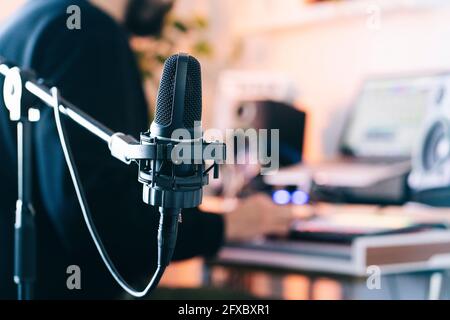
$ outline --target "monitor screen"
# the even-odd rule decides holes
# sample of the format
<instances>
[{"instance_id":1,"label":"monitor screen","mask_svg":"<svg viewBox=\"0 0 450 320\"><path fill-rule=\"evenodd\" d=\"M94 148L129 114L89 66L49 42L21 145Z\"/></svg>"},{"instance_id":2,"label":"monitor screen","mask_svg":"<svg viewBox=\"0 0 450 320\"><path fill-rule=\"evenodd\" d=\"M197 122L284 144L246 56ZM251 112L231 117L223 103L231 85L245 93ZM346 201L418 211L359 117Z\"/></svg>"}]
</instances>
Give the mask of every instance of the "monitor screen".
<instances>
[{"instance_id":1,"label":"monitor screen","mask_svg":"<svg viewBox=\"0 0 450 320\"><path fill-rule=\"evenodd\" d=\"M422 124L428 109L435 103L440 81L437 76L424 77L368 80L364 85L355 105L344 133L341 148L351 155L362 157L410 157L415 143L419 137Z\"/></svg>"}]
</instances>

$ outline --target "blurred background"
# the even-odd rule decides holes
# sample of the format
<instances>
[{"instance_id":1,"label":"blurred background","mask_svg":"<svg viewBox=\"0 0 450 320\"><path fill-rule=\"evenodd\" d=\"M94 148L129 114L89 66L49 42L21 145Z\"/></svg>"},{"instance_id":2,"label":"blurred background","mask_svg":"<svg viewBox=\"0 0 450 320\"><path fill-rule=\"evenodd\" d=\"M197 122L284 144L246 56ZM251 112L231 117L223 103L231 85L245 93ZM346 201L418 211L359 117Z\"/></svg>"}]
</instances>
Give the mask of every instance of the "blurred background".
<instances>
[{"instance_id":1,"label":"blurred background","mask_svg":"<svg viewBox=\"0 0 450 320\"><path fill-rule=\"evenodd\" d=\"M450 150L446 125L436 129L435 120L446 119L448 111L437 111L437 104L447 105L446 99L441 97L447 88L450 65L450 2L443 0L352 0L318 1L294 0L178 0L160 39L132 38L132 45L139 60L152 111L163 61L174 52L184 51L196 56L203 64L204 128L270 127L267 118L273 118L286 105L303 113L287 113L270 128L289 127L289 121L298 121L283 139L292 139L299 156L286 160L286 165L297 164L249 188L270 192L275 202L286 205L285 195L298 206L299 217L304 204L314 205L318 216L343 216L339 221L320 221L299 230L292 236L308 242L308 252L298 252L292 257L279 255L292 246L284 244L259 244L272 260L282 259L284 264L275 266L255 256L255 244L226 249L218 261L205 262L197 259L172 265L164 277L162 284L170 288L198 288L206 283L248 293L263 298L306 299L378 298L429 298L444 295L450 249L449 233L434 231L446 225L450 216L448 205L450 180L436 178L450 175L445 164ZM386 264L387 280L380 291L368 288L366 266ZM382 135L395 134L369 125L377 122L385 124L403 129L401 141L376 142L371 149L363 146L371 143L370 134ZM0 22L14 12L24 1L12 0L0 2ZM323 164L334 159L349 155L357 158L350 167L331 169ZM255 102L265 117L262 124L245 118L251 108L246 106ZM217 206L214 197L226 192L216 185L205 205L209 209ZM355 238L387 232L395 238L369 237L354 246ZM358 167L359 160L367 160L376 167ZM353 136L365 130L368 138L362 141ZM396 236L412 229L420 234ZM312 240L304 238L319 230ZM353 237L343 239L335 234ZM232 191L234 197L242 189ZM335 175L334 169L345 174ZM415 109L407 111L414 103Z\"/></svg>"},{"instance_id":2,"label":"blurred background","mask_svg":"<svg viewBox=\"0 0 450 320\"><path fill-rule=\"evenodd\" d=\"M305 154L306 159L316 160L335 153L337 144L334 128L342 125L342 115L350 105L363 79L370 75L391 73L442 70L448 70L450 63L450 48L445 41L450 31L448 21L450 10L447 1L389 0L318 1L288 0L249 0L244 2L236 0L178 0L173 15L188 28L188 36L171 25L167 28L166 35L177 43L165 53L183 50L197 55L203 66L203 75L205 115L204 120L207 126L213 125L214 117L213 109L220 74L227 70L259 70L280 73L293 81L296 92L295 103L304 107L309 116ZM0 19L4 19L22 4L24 0L4 1L0 4ZM153 70L158 81L162 67L158 66ZM152 47L151 43L137 43L138 48ZM148 85L148 91L152 92L156 90L154 83Z\"/></svg>"}]
</instances>

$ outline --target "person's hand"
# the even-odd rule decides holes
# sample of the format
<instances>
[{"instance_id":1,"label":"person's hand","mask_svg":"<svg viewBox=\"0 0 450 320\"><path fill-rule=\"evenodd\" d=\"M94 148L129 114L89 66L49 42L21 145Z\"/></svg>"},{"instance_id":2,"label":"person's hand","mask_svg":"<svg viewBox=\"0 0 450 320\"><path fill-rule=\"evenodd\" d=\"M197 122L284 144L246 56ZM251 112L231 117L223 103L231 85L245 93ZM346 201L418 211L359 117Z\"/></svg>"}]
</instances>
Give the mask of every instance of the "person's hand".
<instances>
[{"instance_id":1,"label":"person's hand","mask_svg":"<svg viewBox=\"0 0 450 320\"><path fill-rule=\"evenodd\" d=\"M278 235L282 236L287 234L293 218L292 212L290 206L281 206L274 204L268 196L259 194L248 198L240 200L235 208L224 215L225 223L225 235L227 241L242 241L251 240L266 235Z\"/></svg>"}]
</instances>

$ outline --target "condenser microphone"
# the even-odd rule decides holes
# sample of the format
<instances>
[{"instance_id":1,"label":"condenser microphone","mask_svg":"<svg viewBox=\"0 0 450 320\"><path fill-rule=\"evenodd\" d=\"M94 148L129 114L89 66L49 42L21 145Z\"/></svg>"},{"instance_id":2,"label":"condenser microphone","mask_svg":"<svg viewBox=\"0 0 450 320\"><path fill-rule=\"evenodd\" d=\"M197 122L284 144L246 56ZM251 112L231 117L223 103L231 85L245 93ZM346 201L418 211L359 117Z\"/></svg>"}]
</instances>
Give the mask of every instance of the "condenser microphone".
<instances>
[{"instance_id":1,"label":"condenser microphone","mask_svg":"<svg viewBox=\"0 0 450 320\"><path fill-rule=\"evenodd\" d=\"M167 149L167 155L181 144L191 149L195 145L202 147L202 135L201 121L202 107L201 70L200 64L194 57L181 53L172 56L166 60L163 71L157 97L155 118L148 133L141 135L141 144L155 144L162 149ZM140 171L140 181L144 184L143 193L144 201L151 205L166 208L173 208L180 209L197 207L202 202L202 187L208 183L208 176L205 172L205 164L202 158L194 161L194 155L192 151L180 164L170 156L163 159L158 159L144 165Z\"/></svg>"}]
</instances>

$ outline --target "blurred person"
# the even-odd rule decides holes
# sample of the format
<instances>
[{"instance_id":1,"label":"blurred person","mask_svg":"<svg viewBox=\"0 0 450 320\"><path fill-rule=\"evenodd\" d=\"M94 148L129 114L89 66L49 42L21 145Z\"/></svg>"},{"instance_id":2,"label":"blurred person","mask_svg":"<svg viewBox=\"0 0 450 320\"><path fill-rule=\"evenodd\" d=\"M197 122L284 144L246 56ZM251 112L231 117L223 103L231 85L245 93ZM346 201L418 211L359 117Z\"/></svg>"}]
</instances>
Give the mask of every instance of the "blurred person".
<instances>
[{"instance_id":1,"label":"blurred person","mask_svg":"<svg viewBox=\"0 0 450 320\"><path fill-rule=\"evenodd\" d=\"M138 68L129 43L129 35L158 35L162 31L164 18L173 6L173 1L155 0L33 0L27 2L0 30L0 55L21 67L35 70L37 74L59 88L63 96L109 127L121 132L137 135L149 128L149 115ZM97 299L117 298L122 291L107 271L87 231L65 162L55 126L53 112L49 107L41 111L41 119L34 127L34 166L35 170L33 203L37 214L38 249L38 281L36 285L36 299L92 298ZM67 122L67 130L96 225L111 257L124 277L138 286L143 277L152 275L155 267L157 249L156 232L159 216L155 209L142 202L142 187L136 178L136 167L127 168L110 156L103 143L74 124ZM185 259L197 256L213 256L225 241L246 240L268 234L283 234L287 232L291 217L289 208L275 206L266 196L258 195L242 201L226 215L203 213L197 209L184 210L174 260ZM14 208L17 197L16 138L15 124L10 122L0 89L0 177L0 299L16 299L16 288L13 280ZM66 287L67 269L72 264L81 268L81 290L70 290ZM67 29L67 7L77 5L81 10L81 30Z\"/></svg>"}]
</instances>

